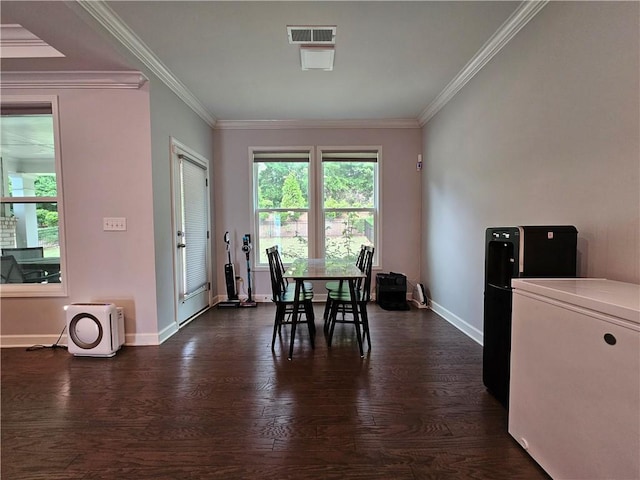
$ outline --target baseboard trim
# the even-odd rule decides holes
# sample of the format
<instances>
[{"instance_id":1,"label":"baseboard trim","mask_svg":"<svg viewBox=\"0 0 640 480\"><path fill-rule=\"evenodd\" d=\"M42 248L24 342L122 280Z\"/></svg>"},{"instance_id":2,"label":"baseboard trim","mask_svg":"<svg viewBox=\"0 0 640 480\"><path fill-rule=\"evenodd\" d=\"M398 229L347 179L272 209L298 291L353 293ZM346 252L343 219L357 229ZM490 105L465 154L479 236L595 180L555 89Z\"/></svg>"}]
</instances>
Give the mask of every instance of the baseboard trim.
<instances>
[{"instance_id":1,"label":"baseboard trim","mask_svg":"<svg viewBox=\"0 0 640 480\"><path fill-rule=\"evenodd\" d=\"M456 315L440 305L431 299L429 301L432 312L433 311L441 317L473 340L482 346L483 344L483 333Z\"/></svg>"},{"instance_id":2,"label":"baseboard trim","mask_svg":"<svg viewBox=\"0 0 640 480\"><path fill-rule=\"evenodd\" d=\"M27 348L36 345L52 346L58 339L60 334L43 335L4 335L0 336L0 348ZM59 344L62 345L67 345L66 335L63 335L60 339Z\"/></svg>"},{"instance_id":3,"label":"baseboard trim","mask_svg":"<svg viewBox=\"0 0 640 480\"><path fill-rule=\"evenodd\" d=\"M0 336L0 348L27 348L36 345L52 346L57 340L59 345L68 345L68 340L66 334L59 338L59 333L52 335L4 335ZM125 334L125 346L147 346L158 345L175 333L172 328L168 327L159 334L151 333L143 333ZM174 327L176 332L178 327Z\"/></svg>"},{"instance_id":4,"label":"baseboard trim","mask_svg":"<svg viewBox=\"0 0 640 480\"><path fill-rule=\"evenodd\" d=\"M161 337L162 333L135 333L131 334L125 334L125 346L152 346L161 344L167 337L161 340L162 336Z\"/></svg>"}]
</instances>

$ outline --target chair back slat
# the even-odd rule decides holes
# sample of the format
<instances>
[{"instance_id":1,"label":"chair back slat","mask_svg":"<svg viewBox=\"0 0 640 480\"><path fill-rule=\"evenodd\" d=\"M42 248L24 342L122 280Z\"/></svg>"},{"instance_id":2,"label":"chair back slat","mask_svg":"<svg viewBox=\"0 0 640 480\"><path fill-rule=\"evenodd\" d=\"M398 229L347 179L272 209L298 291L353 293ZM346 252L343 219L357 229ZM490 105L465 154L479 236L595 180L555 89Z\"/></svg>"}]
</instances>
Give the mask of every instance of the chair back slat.
<instances>
[{"instance_id":1,"label":"chair back slat","mask_svg":"<svg viewBox=\"0 0 640 480\"><path fill-rule=\"evenodd\" d=\"M275 248L275 253L274 253L276 261L276 265L278 266L280 272L281 284L283 290L284 292L287 288L289 283L287 278L284 277L285 268L277 245L273 248Z\"/></svg>"},{"instance_id":2,"label":"chair back slat","mask_svg":"<svg viewBox=\"0 0 640 480\"><path fill-rule=\"evenodd\" d=\"M365 246L364 248L363 273L365 273L365 276L361 285L362 286L361 295L361 301L365 302L369 302L371 294L372 270L373 259L375 250L374 246Z\"/></svg>"},{"instance_id":3,"label":"chair back slat","mask_svg":"<svg viewBox=\"0 0 640 480\"><path fill-rule=\"evenodd\" d=\"M272 291L272 301L277 302L281 300L283 292L282 286L279 277L279 272L280 268L276 257L277 253L277 246L271 247L266 249L269 266L270 276Z\"/></svg>"},{"instance_id":4,"label":"chair back slat","mask_svg":"<svg viewBox=\"0 0 640 480\"><path fill-rule=\"evenodd\" d=\"M356 267L363 271L365 256L366 249L366 245L362 244L364 245L361 245L359 253L355 263Z\"/></svg>"}]
</instances>

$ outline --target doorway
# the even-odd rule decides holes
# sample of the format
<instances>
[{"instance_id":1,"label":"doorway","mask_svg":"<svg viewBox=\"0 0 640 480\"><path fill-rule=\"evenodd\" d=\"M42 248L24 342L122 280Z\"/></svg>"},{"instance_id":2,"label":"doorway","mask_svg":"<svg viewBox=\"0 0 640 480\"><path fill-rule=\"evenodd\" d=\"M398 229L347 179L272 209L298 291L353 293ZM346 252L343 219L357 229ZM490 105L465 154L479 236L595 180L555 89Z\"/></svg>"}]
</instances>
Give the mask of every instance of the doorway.
<instances>
[{"instance_id":1,"label":"doorway","mask_svg":"<svg viewBox=\"0 0 640 480\"><path fill-rule=\"evenodd\" d=\"M173 190L174 257L176 322L180 326L210 305L210 248L209 163L207 159L199 155L172 138L171 143L172 158Z\"/></svg>"}]
</instances>

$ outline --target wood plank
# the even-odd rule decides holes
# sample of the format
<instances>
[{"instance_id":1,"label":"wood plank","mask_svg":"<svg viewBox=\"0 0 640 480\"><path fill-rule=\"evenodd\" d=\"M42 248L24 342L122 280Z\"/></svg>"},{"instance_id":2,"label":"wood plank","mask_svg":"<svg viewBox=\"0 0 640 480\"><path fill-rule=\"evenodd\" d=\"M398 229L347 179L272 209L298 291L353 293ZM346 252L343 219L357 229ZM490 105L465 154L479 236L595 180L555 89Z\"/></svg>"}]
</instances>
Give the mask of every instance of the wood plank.
<instances>
[{"instance_id":1,"label":"wood plank","mask_svg":"<svg viewBox=\"0 0 640 480\"><path fill-rule=\"evenodd\" d=\"M255 309L211 309L160 346L125 347L112 359L77 358L62 350L1 349L1 453L3 479L105 479L110 478L171 479L334 479L349 480L457 478L484 479L544 479L549 478L507 433L507 413L483 387L481 377L482 348L429 310L390 312L369 304L372 349L360 359L352 325L338 325L331 350L327 347L321 326L322 306L318 304L316 349L311 349L306 328L299 329L292 362L287 360L289 332L284 330L272 353L270 346L275 309L267 303Z\"/></svg>"}]
</instances>

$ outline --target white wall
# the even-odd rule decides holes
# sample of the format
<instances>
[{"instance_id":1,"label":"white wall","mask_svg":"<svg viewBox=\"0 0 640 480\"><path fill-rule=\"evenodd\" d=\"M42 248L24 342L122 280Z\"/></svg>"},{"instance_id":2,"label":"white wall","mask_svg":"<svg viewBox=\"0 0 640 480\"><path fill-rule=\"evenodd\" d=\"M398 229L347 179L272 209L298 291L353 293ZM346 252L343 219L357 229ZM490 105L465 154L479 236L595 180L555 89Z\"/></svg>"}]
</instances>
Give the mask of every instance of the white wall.
<instances>
[{"instance_id":1,"label":"white wall","mask_svg":"<svg viewBox=\"0 0 640 480\"><path fill-rule=\"evenodd\" d=\"M227 298L223 268L226 258L222 235L229 230L233 237L236 273L246 279L246 261L241 249L242 234L252 232L251 191L251 170L249 156L249 146L309 146L382 145L382 205L383 225L381 245L377 246L382 253L381 264L382 271L404 272L414 283L419 278L420 194L420 175L416 170L417 155L420 151L420 129L319 129L244 130L220 129L214 130L214 159L215 219L217 235L214 239L214 249L219 260L217 269L218 285L217 291L221 299ZM251 288L256 297L272 295L268 273L257 271Z\"/></svg>"},{"instance_id":2,"label":"white wall","mask_svg":"<svg viewBox=\"0 0 640 480\"><path fill-rule=\"evenodd\" d=\"M172 209L170 140L171 136L210 161L210 172L212 171L213 135L211 127L198 116L165 85L150 73L146 73L150 80L151 112L151 133L154 221L155 256L158 328L162 340L177 330L174 311L173 242L175 233L171 221ZM212 288L215 293L215 274L211 271ZM215 238L214 224L212 220L211 225L212 230L211 235ZM210 263L215 266L215 255ZM213 202L211 207L213 215Z\"/></svg>"},{"instance_id":3,"label":"white wall","mask_svg":"<svg viewBox=\"0 0 640 480\"><path fill-rule=\"evenodd\" d=\"M76 302L109 301L125 308L127 344L156 344L177 331L174 313L171 176L170 137L175 138L211 160L212 154L212 129L161 82L148 72L149 81L141 90L3 90L12 94L54 94L59 96L59 102L66 238L68 297L54 298L2 298L1 306L2 345L24 345L36 343L53 343L65 324L64 305ZM127 217L127 232L103 232L102 217Z\"/></svg>"},{"instance_id":4,"label":"white wall","mask_svg":"<svg viewBox=\"0 0 640 480\"><path fill-rule=\"evenodd\" d=\"M438 311L480 340L483 321L484 233L486 227L543 224L574 224L579 232L579 275L640 283L640 235L639 8L639 2L550 2L471 82L424 127L425 170L423 178L422 251L422 276Z\"/></svg>"},{"instance_id":5,"label":"white wall","mask_svg":"<svg viewBox=\"0 0 640 480\"><path fill-rule=\"evenodd\" d=\"M65 323L64 305L76 302L111 301L125 307L127 334L140 336L155 335L157 331L153 223L149 106L149 93L146 88L138 90L104 90L90 89L32 90L4 89L3 93L31 95L35 94L58 95L59 105L67 264L68 297L44 298L2 298L1 304L2 345L21 345L56 341ZM102 217L127 217L126 232L103 232Z\"/></svg>"}]
</instances>

